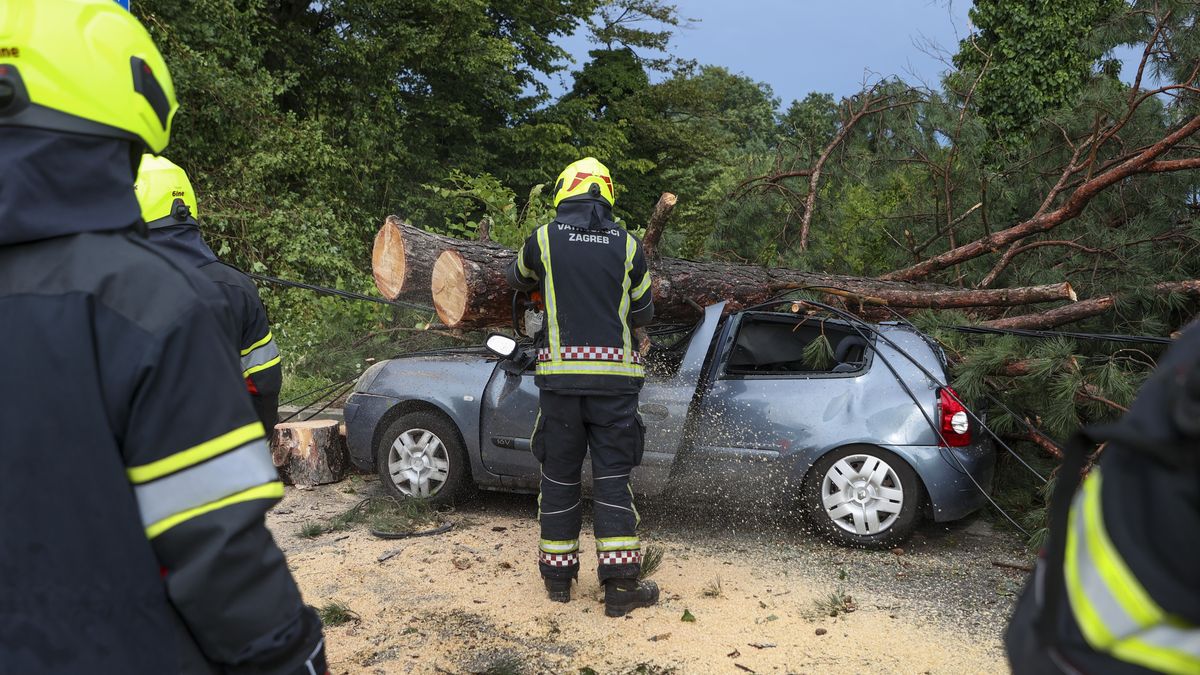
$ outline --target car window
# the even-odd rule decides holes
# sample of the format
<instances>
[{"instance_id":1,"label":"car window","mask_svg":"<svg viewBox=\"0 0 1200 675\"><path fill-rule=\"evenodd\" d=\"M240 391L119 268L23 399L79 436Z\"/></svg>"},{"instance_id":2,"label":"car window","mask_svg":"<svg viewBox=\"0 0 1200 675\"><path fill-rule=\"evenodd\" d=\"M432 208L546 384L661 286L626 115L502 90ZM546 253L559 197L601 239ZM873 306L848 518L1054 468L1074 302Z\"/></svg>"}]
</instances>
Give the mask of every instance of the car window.
<instances>
[{"instance_id":1,"label":"car window","mask_svg":"<svg viewBox=\"0 0 1200 675\"><path fill-rule=\"evenodd\" d=\"M869 350L867 343L858 333L839 323L813 318L771 315L751 315L743 318L726 365L726 373L744 375L773 375L859 372L865 369Z\"/></svg>"}]
</instances>

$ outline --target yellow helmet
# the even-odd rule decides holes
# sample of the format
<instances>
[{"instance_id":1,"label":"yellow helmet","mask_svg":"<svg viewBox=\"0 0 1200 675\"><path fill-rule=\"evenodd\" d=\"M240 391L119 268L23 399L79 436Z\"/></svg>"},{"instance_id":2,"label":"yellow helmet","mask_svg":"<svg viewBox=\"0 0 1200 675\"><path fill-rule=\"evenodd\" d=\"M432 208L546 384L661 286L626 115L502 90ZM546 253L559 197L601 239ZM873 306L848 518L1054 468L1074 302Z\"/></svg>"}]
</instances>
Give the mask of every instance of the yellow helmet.
<instances>
[{"instance_id":1,"label":"yellow helmet","mask_svg":"<svg viewBox=\"0 0 1200 675\"><path fill-rule=\"evenodd\" d=\"M556 208L562 200L572 197L592 193L605 199L611 206L615 205L615 189L608 168L593 157L586 157L567 166L559 176L556 182L553 204ZM593 190L593 185L598 187Z\"/></svg>"},{"instance_id":2,"label":"yellow helmet","mask_svg":"<svg viewBox=\"0 0 1200 675\"><path fill-rule=\"evenodd\" d=\"M131 14L111 0L0 0L0 126L19 126L129 140L142 143L153 152L161 152L168 144L171 122L178 106L167 66L146 30Z\"/></svg>"},{"instance_id":3,"label":"yellow helmet","mask_svg":"<svg viewBox=\"0 0 1200 675\"><path fill-rule=\"evenodd\" d=\"M165 157L143 154L135 184L135 191L141 207L143 219L151 229L180 224L197 224L195 219L198 214L197 200L189 178L183 169Z\"/></svg>"}]
</instances>

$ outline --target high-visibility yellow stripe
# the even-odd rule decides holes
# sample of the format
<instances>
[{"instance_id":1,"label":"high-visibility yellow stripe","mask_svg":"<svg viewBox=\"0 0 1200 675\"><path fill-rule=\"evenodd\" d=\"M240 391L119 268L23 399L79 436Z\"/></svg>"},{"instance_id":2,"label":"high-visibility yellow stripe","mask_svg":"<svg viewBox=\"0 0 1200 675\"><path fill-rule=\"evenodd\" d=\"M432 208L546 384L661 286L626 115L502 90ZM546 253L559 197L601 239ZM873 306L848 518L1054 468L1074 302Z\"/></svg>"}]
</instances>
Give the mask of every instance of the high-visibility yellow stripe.
<instances>
[{"instance_id":1,"label":"high-visibility yellow stripe","mask_svg":"<svg viewBox=\"0 0 1200 675\"><path fill-rule=\"evenodd\" d=\"M1081 575L1083 571L1083 548L1089 544L1085 541L1080 541L1081 537L1076 536L1072 526L1068 531L1065 551L1064 578L1067 589L1068 599L1077 623L1086 641L1094 647L1111 644L1114 638L1106 626L1095 606L1088 597ZM1072 506L1069 521L1074 524L1077 519L1082 517L1078 510L1083 506L1078 501ZM1094 476L1088 480L1094 480Z\"/></svg>"},{"instance_id":2,"label":"high-visibility yellow stripe","mask_svg":"<svg viewBox=\"0 0 1200 675\"><path fill-rule=\"evenodd\" d=\"M524 260L524 247L518 252L517 259L517 267L520 274L527 279L536 280L538 279L537 274L527 267Z\"/></svg>"},{"instance_id":3,"label":"high-visibility yellow stripe","mask_svg":"<svg viewBox=\"0 0 1200 675\"><path fill-rule=\"evenodd\" d=\"M639 513L636 507L634 496L631 485L627 482L627 489L630 495L630 507L634 513L635 517L635 529L639 527L641 518Z\"/></svg>"},{"instance_id":4,"label":"high-visibility yellow stripe","mask_svg":"<svg viewBox=\"0 0 1200 675\"><path fill-rule=\"evenodd\" d=\"M537 435L537 430L540 423L541 413L540 406L535 417L535 420L532 432L530 438L530 447L532 452L533 445Z\"/></svg>"},{"instance_id":5,"label":"high-visibility yellow stripe","mask_svg":"<svg viewBox=\"0 0 1200 675\"><path fill-rule=\"evenodd\" d=\"M153 539L168 530L186 521L216 510L238 503L260 499L277 499L282 497L284 493L284 488L282 483L278 481L273 482L254 487L213 502L179 513L159 521L146 528L146 534L149 539Z\"/></svg>"},{"instance_id":6,"label":"high-visibility yellow stripe","mask_svg":"<svg viewBox=\"0 0 1200 675\"><path fill-rule=\"evenodd\" d=\"M262 424L256 421L188 449L148 464L127 468L127 474L130 481L135 484L147 482L178 471L226 452L265 435Z\"/></svg>"},{"instance_id":7,"label":"high-visibility yellow stripe","mask_svg":"<svg viewBox=\"0 0 1200 675\"><path fill-rule=\"evenodd\" d=\"M610 363L590 363L585 361L567 362L551 362L538 363L535 372L538 375L591 374L633 377L644 377L644 366L637 364L626 365L618 362Z\"/></svg>"},{"instance_id":8,"label":"high-visibility yellow stripe","mask_svg":"<svg viewBox=\"0 0 1200 675\"><path fill-rule=\"evenodd\" d=\"M1087 535L1087 544L1101 576L1126 613L1141 627L1161 622L1165 616L1125 563L1109 537L1103 523L1101 496L1101 475L1098 470L1083 486L1083 514Z\"/></svg>"},{"instance_id":9,"label":"high-visibility yellow stripe","mask_svg":"<svg viewBox=\"0 0 1200 675\"><path fill-rule=\"evenodd\" d=\"M597 551L603 552L623 550L636 550L640 548L640 541L638 537L634 536L622 536L620 537L598 538L596 542Z\"/></svg>"},{"instance_id":10,"label":"high-visibility yellow stripe","mask_svg":"<svg viewBox=\"0 0 1200 675\"><path fill-rule=\"evenodd\" d=\"M1143 666L1151 670L1172 675L1195 675L1200 672L1200 659L1193 654L1161 646L1153 645L1139 638L1136 637L1118 641L1111 652L1121 660Z\"/></svg>"},{"instance_id":11,"label":"high-visibility yellow stripe","mask_svg":"<svg viewBox=\"0 0 1200 675\"><path fill-rule=\"evenodd\" d=\"M540 550L547 553L570 553L578 550L578 540L546 540L542 539L539 544Z\"/></svg>"},{"instance_id":12,"label":"high-visibility yellow stripe","mask_svg":"<svg viewBox=\"0 0 1200 675\"><path fill-rule=\"evenodd\" d=\"M248 347L245 348L240 351L240 355L244 356L248 354L252 351L270 342L273 338L273 334L269 331L265 336Z\"/></svg>"},{"instance_id":13,"label":"high-visibility yellow stripe","mask_svg":"<svg viewBox=\"0 0 1200 675\"><path fill-rule=\"evenodd\" d=\"M632 347L631 331L628 322L628 314L630 302L630 296L631 274L633 259L637 249L634 237L627 232L625 234L626 248L626 255L622 280L622 285L619 309L619 317L621 322L623 334L623 362L627 365L631 363Z\"/></svg>"},{"instance_id":14,"label":"high-visibility yellow stripe","mask_svg":"<svg viewBox=\"0 0 1200 675\"><path fill-rule=\"evenodd\" d=\"M251 367L243 372L243 378L248 377L253 374L268 369L281 363L281 357L277 356L266 363Z\"/></svg>"},{"instance_id":15,"label":"high-visibility yellow stripe","mask_svg":"<svg viewBox=\"0 0 1200 675\"><path fill-rule=\"evenodd\" d=\"M545 277L543 281L549 342L553 353L557 354L560 350L560 334L557 313L557 305L550 251L549 228L548 225L538 229L538 241Z\"/></svg>"},{"instance_id":16,"label":"high-visibility yellow stripe","mask_svg":"<svg viewBox=\"0 0 1200 675\"><path fill-rule=\"evenodd\" d=\"M649 271L647 270L644 275L643 280L637 287L635 287L631 293L632 300L637 301L644 296L646 292L651 286L651 279Z\"/></svg>"},{"instance_id":17,"label":"high-visibility yellow stripe","mask_svg":"<svg viewBox=\"0 0 1200 675\"><path fill-rule=\"evenodd\" d=\"M1166 613L1153 599L1134 575L1107 533L1103 516L1101 471L1097 467L1086 480L1071 510L1063 572L1072 614L1086 641L1096 651L1109 654L1118 659L1158 671L1182 675L1200 673L1200 629Z\"/></svg>"}]
</instances>

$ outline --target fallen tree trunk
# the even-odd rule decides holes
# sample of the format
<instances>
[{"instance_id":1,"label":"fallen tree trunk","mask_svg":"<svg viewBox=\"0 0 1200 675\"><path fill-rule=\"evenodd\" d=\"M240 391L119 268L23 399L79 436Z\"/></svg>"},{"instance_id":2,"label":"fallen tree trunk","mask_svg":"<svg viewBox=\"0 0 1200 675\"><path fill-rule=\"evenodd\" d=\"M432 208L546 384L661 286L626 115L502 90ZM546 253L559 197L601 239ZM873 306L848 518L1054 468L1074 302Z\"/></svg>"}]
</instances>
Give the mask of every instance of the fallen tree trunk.
<instances>
[{"instance_id":1,"label":"fallen tree trunk","mask_svg":"<svg viewBox=\"0 0 1200 675\"><path fill-rule=\"evenodd\" d=\"M1067 305L1040 312L986 321L980 324L985 327L1007 329L1028 329L1035 330L1048 329L1103 314L1114 308L1119 298L1117 293L1083 300ZM1178 293L1196 296L1200 296L1200 280L1183 280L1185 281L1162 282L1152 285L1149 290L1158 294Z\"/></svg>"},{"instance_id":2,"label":"fallen tree trunk","mask_svg":"<svg viewBox=\"0 0 1200 675\"><path fill-rule=\"evenodd\" d=\"M803 289L824 290L850 303L881 304L902 308L957 308L1019 305L1076 298L1069 283L1010 289L959 289L927 284L914 284L740 264L662 258L650 262L656 317L662 320L686 322L696 319L704 306L726 301L731 312L765 302L786 291ZM505 270L515 253L491 244L450 239L453 246L438 258L431 283L432 299L442 321L450 328L466 329L505 325L511 321L511 293L505 280Z\"/></svg>"},{"instance_id":3,"label":"fallen tree trunk","mask_svg":"<svg viewBox=\"0 0 1200 675\"><path fill-rule=\"evenodd\" d=\"M280 423L276 426L271 445L272 460L285 483L303 486L312 486L340 481L348 463L344 438L339 432L339 421L323 419Z\"/></svg>"}]
</instances>

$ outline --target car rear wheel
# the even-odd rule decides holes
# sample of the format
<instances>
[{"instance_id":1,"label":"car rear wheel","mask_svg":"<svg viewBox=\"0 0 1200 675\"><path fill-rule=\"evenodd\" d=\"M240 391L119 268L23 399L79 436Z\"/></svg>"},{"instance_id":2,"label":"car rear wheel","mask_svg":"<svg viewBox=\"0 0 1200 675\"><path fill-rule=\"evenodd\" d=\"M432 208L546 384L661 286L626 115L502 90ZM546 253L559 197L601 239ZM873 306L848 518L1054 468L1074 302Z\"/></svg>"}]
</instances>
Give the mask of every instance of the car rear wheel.
<instances>
[{"instance_id":1,"label":"car rear wheel","mask_svg":"<svg viewBox=\"0 0 1200 675\"><path fill-rule=\"evenodd\" d=\"M857 446L838 449L826 454L815 463L806 477L803 492L804 506L813 525L821 533L836 543L856 547L880 549L893 547L907 539L918 523L923 490L914 470L900 457L882 448Z\"/></svg>"},{"instance_id":2,"label":"car rear wheel","mask_svg":"<svg viewBox=\"0 0 1200 675\"><path fill-rule=\"evenodd\" d=\"M421 499L435 504L454 503L462 494L469 477L466 454L454 425L442 416L432 412L422 411L403 415L390 424L382 436L377 451L377 470L386 489L395 497Z\"/></svg>"}]
</instances>

